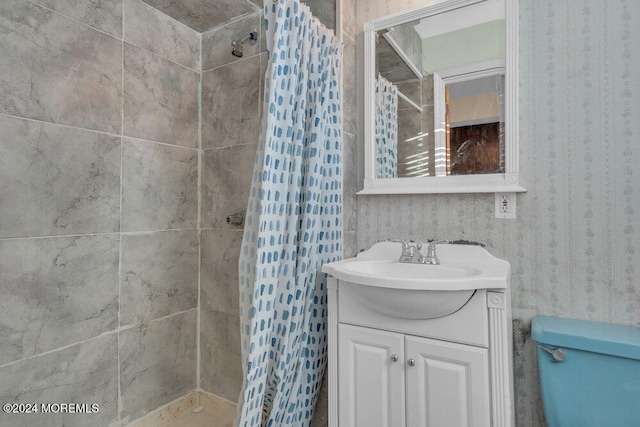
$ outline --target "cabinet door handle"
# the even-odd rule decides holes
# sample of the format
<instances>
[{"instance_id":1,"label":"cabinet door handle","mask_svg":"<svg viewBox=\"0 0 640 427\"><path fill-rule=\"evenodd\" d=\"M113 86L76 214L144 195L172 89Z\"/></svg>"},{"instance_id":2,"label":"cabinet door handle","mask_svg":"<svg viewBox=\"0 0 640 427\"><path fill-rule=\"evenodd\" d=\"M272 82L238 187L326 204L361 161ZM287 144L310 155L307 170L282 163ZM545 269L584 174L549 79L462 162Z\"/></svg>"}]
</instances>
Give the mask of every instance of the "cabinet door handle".
<instances>
[{"instance_id":1,"label":"cabinet door handle","mask_svg":"<svg viewBox=\"0 0 640 427\"><path fill-rule=\"evenodd\" d=\"M398 362L399 358L398 354L392 354L390 358L392 362Z\"/></svg>"},{"instance_id":2,"label":"cabinet door handle","mask_svg":"<svg viewBox=\"0 0 640 427\"><path fill-rule=\"evenodd\" d=\"M412 358L407 360L407 364L411 367L415 366L416 361L414 361L416 360Z\"/></svg>"}]
</instances>

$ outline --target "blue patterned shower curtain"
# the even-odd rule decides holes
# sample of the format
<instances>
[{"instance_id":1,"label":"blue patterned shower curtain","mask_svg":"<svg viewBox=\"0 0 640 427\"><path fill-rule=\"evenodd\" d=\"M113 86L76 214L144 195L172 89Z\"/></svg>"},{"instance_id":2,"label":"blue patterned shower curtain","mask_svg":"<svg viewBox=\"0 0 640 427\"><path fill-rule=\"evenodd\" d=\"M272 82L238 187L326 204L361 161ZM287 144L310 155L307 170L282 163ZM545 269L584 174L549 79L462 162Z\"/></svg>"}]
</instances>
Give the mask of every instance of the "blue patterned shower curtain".
<instances>
[{"instance_id":1,"label":"blue patterned shower curtain","mask_svg":"<svg viewBox=\"0 0 640 427\"><path fill-rule=\"evenodd\" d=\"M398 88L380 74L376 80L376 93L375 106L376 110L375 125L376 155L376 178L392 178L397 177L398 137Z\"/></svg>"},{"instance_id":2,"label":"blue patterned shower curtain","mask_svg":"<svg viewBox=\"0 0 640 427\"><path fill-rule=\"evenodd\" d=\"M268 65L265 78L265 93L261 133L253 175L239 264L241 328L244 381L234 424L246 427L267 426L309 426L327 360L326 315L326 277L320 270L323 263L339 260L342 249L341 215L342 203L342 122L339 87L339 78L342 47L333 34L313 18L308 7L296 0L265 1L265 25L268 50Z\"/></svg>"}]
</instances>

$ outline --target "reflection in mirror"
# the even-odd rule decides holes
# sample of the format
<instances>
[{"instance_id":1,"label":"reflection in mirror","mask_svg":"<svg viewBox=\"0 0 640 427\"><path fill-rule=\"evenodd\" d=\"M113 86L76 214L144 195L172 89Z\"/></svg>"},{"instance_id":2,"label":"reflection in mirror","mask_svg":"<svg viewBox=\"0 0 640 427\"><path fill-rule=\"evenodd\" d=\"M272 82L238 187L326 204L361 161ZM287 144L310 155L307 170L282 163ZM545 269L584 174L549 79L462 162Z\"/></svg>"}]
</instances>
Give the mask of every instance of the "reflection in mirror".
<instances>
[{"instance_id":1,"label":"reflection in mirror","mask_svg":"<svg viewBox=\"0 0 640 427\"><path fill-rule=\"evenodd\" d=\"M504 173L504 110L503 106L504 76L500 74L445 85L446 119L446 175Z\"/></svg>"},{"instance_id":2,"label":"reflection in mirror","mask_svg":"<svg viewBox=\"0 0 640 427\"><path fill-rule=\"evenodd\" d=\"M526 191L519 184L518 165L517 40L518 0L435 0L428 5L380 18L365 24L364 78L365 146L364 188L359 194L506 192Z\"/></svg>"},{"instance_id":3,"label":"reflection in mirror","mask_svg":"<svg viewBox=\"0 0 640 427\"><path fill-rule=\"evenodd\" d=\"M376 178L385 178L504 173L504 109L503 105L504 83L504 9L502 1L492 0L433 15L379 30L376 35ZM485 71L498 69L499 75L485 76ZM443 86L434 89L434 84Z\"/></svg>"}]
</instances>

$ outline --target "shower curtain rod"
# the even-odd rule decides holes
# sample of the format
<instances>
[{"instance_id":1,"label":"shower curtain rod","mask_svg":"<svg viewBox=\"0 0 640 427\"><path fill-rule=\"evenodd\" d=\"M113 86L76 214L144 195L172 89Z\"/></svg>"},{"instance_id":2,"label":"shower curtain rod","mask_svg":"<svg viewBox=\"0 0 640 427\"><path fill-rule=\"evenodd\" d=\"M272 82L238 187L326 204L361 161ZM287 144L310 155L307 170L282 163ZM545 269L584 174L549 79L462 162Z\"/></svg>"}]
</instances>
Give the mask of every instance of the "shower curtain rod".
<instances>
[{"instance_id":1,"label":"shower curtain rod","mask_svg":"<svg viewBox=\"0 0 640 427\"><path fill-rule=\"evenodd\" d=\"M419 112L423 112L423 108L421 107L405 95L399 90L397 92L399 97L400 97L408 103L413 107L417 109Z\"/></svg>"}]
</instances>

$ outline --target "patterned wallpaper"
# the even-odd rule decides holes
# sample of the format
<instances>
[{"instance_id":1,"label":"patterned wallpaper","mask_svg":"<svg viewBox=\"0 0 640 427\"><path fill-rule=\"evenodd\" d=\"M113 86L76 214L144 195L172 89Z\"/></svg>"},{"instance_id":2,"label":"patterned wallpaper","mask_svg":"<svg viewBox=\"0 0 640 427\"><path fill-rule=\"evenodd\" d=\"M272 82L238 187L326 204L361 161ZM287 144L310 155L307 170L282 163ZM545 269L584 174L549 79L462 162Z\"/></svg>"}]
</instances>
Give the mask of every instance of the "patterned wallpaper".
<instances>
[{"instance_id":1,"label":"patterned wallpaper","mask_svg":"<svg viewBox=\"0 0 640 427\"><path fill-rule=\"evenodd\" d=\"M529 192L517 195L517 220L494 219L494 195L430 195L358 196L357 243L359 249L369 247L375 240L392 236L417 239L437 238L466 239L485 242L492 254L512 262L512 302L514 321L517 426L544 426L539 393L534 348L530 340L530 319L537 313L640 326L640 286L638 277L640 257L640 154L640 48L640 3L636 0L520 0L520 157L522 180Z\"/></svg>"}]
</instances>

